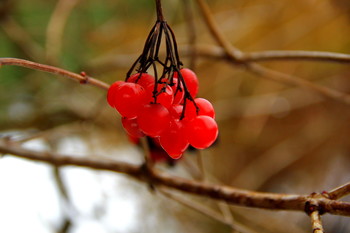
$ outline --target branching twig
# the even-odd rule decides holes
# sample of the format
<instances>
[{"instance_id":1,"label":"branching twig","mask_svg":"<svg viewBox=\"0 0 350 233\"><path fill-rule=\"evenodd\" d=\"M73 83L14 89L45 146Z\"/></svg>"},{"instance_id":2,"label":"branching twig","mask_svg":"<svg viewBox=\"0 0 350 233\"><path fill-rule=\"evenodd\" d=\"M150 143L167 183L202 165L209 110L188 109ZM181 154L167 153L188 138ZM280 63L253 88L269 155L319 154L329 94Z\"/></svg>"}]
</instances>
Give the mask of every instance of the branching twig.
<instances>
[{"instance_id":1,"label":"branching twig","mask_svg":"<svg viewBox=\"0 0 350 233\"><path fill-rule=\"evenodd\" d=\"M233 46L229 41L227 41L225 37L218 28L212 15L210 12L210 8L209 7L204 1L205 0L196 0L199 6L200 6L201 12L208 27L210 31L216 40L219 45L224 49L226 54L230 59L234 61L239 62L242 55L242 52L238 49Z\"/></svg>"},{"instance_id":2,"label":"branching twig","mask_svg":"<svg viewBox=\"0 0 350 233\"><path fill-rule=\"evenodd\" d=\"M337 91L333 89L317 85L310 82L297 77L272 70L251 62L247 62L243 60L244 54L239 50L231 45L222 34L214 20L208 6L204 0L196 0L199 6L203 16L211 33L214 38L223 49L226 55L227 59L235 64L243 64L250 71L257 74L262 77L282 83L289 85L299 86L312 91L318 94L335 100L342 103L350 104L350 95Z\"/></svg>"},{"instance_id":3,"label":"branching twig","mask_svg":"<svg viewBox=\"0 0 350 233\"><path fill-rule=\"evenodd\" d=\"M59 75L72 79L73 79L83 84L89 84L103 89L108 90L109 86L108 84L101 81L88 76L84 75L77 74L63 69L52 66L42 64L22 59L12 58L0 58L0 67L4 65L10 65L19 66L42 71Z\"/></svg>"},{"instance_id":4,"label":"branching twig","mask_svg":"<svg viewBox=\"0 0 350 233\"><path fill-rule=\"evenodd\" d=\"M234 188L229 186L210 184L182 178L167 174L154 169L148 170L142 165L139 166L104 158L82 157L67 156L35 151L26 149L17 144L9 142L5 140L0 140L0 153L13 155L19 157L32 160L45 162L51 164L62 166L72 165L86 167L94 169L111 171L126 174L136 179L150 183L156 186L162 186L176 189L185 192L227 202L227 203L242 206L278 210L284 210L305 211L305 206L312 201L324 212L337 215L350 216L350 203L331 200L323 196L305 195L271 193L257 192Z\"/></svg>"}]
</instances>

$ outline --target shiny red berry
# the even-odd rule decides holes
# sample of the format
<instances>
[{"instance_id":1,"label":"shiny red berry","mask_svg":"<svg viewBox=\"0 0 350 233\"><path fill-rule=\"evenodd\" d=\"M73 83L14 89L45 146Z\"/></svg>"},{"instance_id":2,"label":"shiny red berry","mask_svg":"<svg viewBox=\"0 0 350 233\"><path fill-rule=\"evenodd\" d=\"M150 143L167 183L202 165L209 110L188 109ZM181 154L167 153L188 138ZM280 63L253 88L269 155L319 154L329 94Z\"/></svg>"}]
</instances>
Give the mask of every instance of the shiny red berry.
<instances>
[{"instance_id":1,"label":"shiny red berry","mask_svg":"<svg viewBox=\"0 0 350 233\"><path fill-rule=\"evenodd\" d=\"M146 92L145 90L141 85L133 83L124 83L124 84L120 86L117 90L114 95L114 106L119 113L124 117L133 118L137 117L138 114L141 108L145 103Z\"/></svg>"},{"instance_id":2,"label":"shiny red berry","mask_svg":"<svg viewBox=\"0 0 350 233\"><path fill-rule=\"evenodd\" d=\"M138 137L139 138L144 136L145 135L144 133L140 131L136 118L132 118L132 119L126 117L122 117L122 123L123 127L128 134L134 137Z\"/></svg>"},{"instance_id":3,"label":"shiny red berry","mask_svg":"<svg viewBox=\"0 0 350 233\"><path fill-rule=\"evenodd\" d=\"M198 149L203 149L208 147L212 144L213 144L216 139L218 135L218 126L214 119L208 116L197 116L197 117L193 119L190 123L186 125L186 130L189 142L192 146Z\"/></svg>"},{"instance_id":4,"label":"shiny red berry","mask_svg":"<svg viewBox=\"0 0 350 233\"><path fill-rule=\"evenodd\" d=\"M132 75L127 79L127 83L128 82L136 83L142 86L143 88L147 88L150 84L154 84L155 80L155 78L153 76L146 73L137 73Z\"/></svg>"},{"instance_id":5,"label":"shiny red berry","mask_svg":"<svg viewBox=\"0 0 350 233\"><path fill-rule=\"evenodd\" d=\"M117 81L115 82L109 87L107 95L107 99L108 103L111 107L115 107L116 99L115 100L115 95L117 92L120 86L121 86L126 83L123 81Z\"/></svg>"},{"instance_id":6,"label":"shiny red berry","mask_svg":"<svg viewBox=\"0 0 350 233\"><path fill-rule=\"evenodd\" d=\"M158 136L165 130L169 127L171 118L170 114L167 108L166 108L160 104L145 104L137 119L138 124L141 131L145 133L147 135L152 137L156 137Z\"/></svg>"},{"instance_id":7,"label":"shiny red berry","mask_svg":"<svg viewBox=\"0 0 350 233\"><path fill-rule=\"evenodd\" d=\"M199 87L199 82L197 77L195 73L191 70L187 68L185 68L180 70L181 74L183 77L186 84L186 86L192 97L193 98L195 98L198 93Z\"/></svg>"},{"instance_id":8,"label":"shiny red berry","mask_svg":"<svg viewBox=\"0 0 350 233\"><path fill-rule=\"evenodd\" d=\"M161 134L159 138L160 143L162 147L168 154L171 158L176 159L180 158L189 145L186 134L184 126L182 122L178 120L173 119L171 122L170 127Z\"/></svg>"}]
</instances>

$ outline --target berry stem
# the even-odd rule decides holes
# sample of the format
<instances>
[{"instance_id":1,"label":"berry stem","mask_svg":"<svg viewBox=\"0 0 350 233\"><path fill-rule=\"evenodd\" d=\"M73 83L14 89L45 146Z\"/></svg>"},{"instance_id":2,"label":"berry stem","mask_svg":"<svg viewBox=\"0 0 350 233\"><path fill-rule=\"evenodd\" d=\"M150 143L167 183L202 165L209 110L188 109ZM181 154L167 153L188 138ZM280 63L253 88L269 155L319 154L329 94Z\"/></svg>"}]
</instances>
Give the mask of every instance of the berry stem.
<instances>
[{"instance_id":1,"label":"berry stem","mask_svg":"<svg viewBox=\"0 0 350 233\"><path fill-rule=\"evenodd\" d=\"M161 1L162 0L156 0L156 5L157 17L157 21L164 21L164 18L162 10Z\"/></svg>"}]
</instances>

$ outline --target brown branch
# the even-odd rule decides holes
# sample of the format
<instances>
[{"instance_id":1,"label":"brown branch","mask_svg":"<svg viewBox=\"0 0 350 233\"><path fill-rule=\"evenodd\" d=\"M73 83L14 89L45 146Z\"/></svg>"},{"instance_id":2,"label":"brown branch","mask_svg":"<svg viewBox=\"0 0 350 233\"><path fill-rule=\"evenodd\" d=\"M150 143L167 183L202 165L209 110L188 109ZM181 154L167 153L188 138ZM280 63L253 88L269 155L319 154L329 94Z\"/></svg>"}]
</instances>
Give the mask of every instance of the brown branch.
<instances>
[{"instance_id":1,"label":"brown branch","mask_svg":"<svg viewBox=\"0 0 350 233\"><path fill-rule=\"evenodd\" d=\"M63 69L52 66L42 64L22 59L14 58L0 58L0 67L4 65L11 65L24 67L36 70L38 70L62 76L75 80L81 83L82 84L89 84L103 89L108 90L109 86L110 85L101 81L88 76L84 75L77 74Z\"/></svg>"},{"instance_id":2,"label":"brown branch","mask_svg":"<svg viewBox=\"0 0 350 233\"><path fill-rule=\"evenodd\" d=\"M230 204L249 207L260 208L275 210L282 210L305 211L305 206L312 202L316 204L323 212L337 215L350 216L350 203L331 200L321 195L317 196L313 195L281 194L273 193L255 192L222 185L218 185L190 180L174 176L154 169L149 170L143 165L138 166L127 163L104 158L88 157L78 157L54 154L46 152L40 152L26 149L10 141L0 140L0 153L9 154L26 159L44 162L58 166L65 166L70 165L86 167L94 169L111 171L126 174L136 179L162 187L162 186L176 189L188 193L199 195L210 198L224 201Z\"/></svg>"},{"instance_id":3,"label":"brown branch","mask_svg":"<svg viewBox=\"0 0 350 233\"><path fill-rule=\"evenodd\" d=\"M346 104L350 104L350 95L327 87L318 85L308 81L292 75L287 74L270 69L264 67L254 63L248 64L248 69L252 72L262 77L288 85L293 86L298 86L311 91L321 96L322 97L326 97L334 100L338 102Z\"/></svg>"},{"instance_id":4,"label":"brown branch","mask_svg":"<svg viewBox=\"0 0 350 233\"><path fill-rule=\"evenodd\" d=\"M46 54L47 60L55 64L60 54L61 49L62 45L62 39L65 26L70 14L76 5L78 4L79 0L62 0L58 1L54 10L50 18L46 31Z\"/></svg>"},{"instance_id":5,"label":"brown branch","mask_svg":"<svg viewBox=\"0 0 350 233\"><path fill-rule=\"evenodd\" d=\"M30 58L36 60L45 58L44 57L44 53L43 49L30 35L13 17L9 16L7 16L5 20L1 20L0 23L1 28L8 37L15 44L22 50L24 54Z\"/></svg>"},{"instance_id":6,"label":"brown branch","mask_svg":"<svg viewBox=\"0 0 350 233\"><path fill-rule=\"evenodd\" d=\"M166 189L160 188L159 191L165 196L187 207L197 211L219 222L229 226L233 229L235 229L231 222L230 222L223 218L223 216L208 207L207 207L201 203L194 202L193 200L189 200L174 194Z\"/></svg>"},{"instance_id":7,"label":"brown branch","mask_svg":"<svg viewBox=\"0 0 350 233\"><path fill-rule=\"evenodd\" d=\"M339 63L343 63L345 64L350 63L350 54L339 53L333 52L315 51L299 50L265 50L267 51L253 52L243 52L240 58L240 62L245 63L255 62L276 61L291 61L289 60L300 61L329 62ZM227 55L224 49L221 47L213 45L206 45L202 44L200 45L196 45L196 48L194 48L190 45L185 45L180 47L180 52L185 56L190 56L194 51L199 56L214 59L222 59L231 60Z\"/></svg>"},{"instance_id":8,"label":"brown branch","mask_svg":"<svg viewBox=\"0 0 350 233\"><path fill-rule=\"evenodd\" d=\"M197 36L196 33L196 27L193 15L193 11L192 9L191 2L187 0L182 0L183 4L185 20L186 20L186 26L188 38L189 47L191 48L189 55L190 59L189 60L189 64L188 66L190 69L195 71L196 65L197 56L196 47Z\"/></svg>"},{"instance_id":9,"label":"brown branch","mask_svg":"<svg viewBox=\"0 0 350 233\"><path fill-rule=\"evenodd\" d=\"M196 0L197 3L200 7L201 12L208 27L208 28L213 36L216 40L219 45L223 48L227 56L233 61L240 62L240 59L242 55L242 52L238 49L233 46L229 41L227 41L225 37L218 28L214 19L211 13L210 14L210 9L209 7L204 0Z\"/></svg>"},{"instance_id":10,"label":"brown branch","mask_svg":"<svg viewBox=\"0 0 350 233\"><path fill-rule=\"evenodd\" d=\"M330 88L324 87L291 75L289 75L266 68L260 65L242 60L244 54L239 50L231 45L222 34L214 20L209 8L205 0L196 0L198 4L203 16L212 35L223 49L225 53L226 58L235 65L239 64L243 64L247 69L249 71L274 81L289 85L293 85L302 87L320 95L325 97L330 98L342 103L350 104L350 95L346 94Z\"/></svg>"},{"instance_id":11,"label":"brown branch","mask_svg":"<svg viewBox=\"0 0 350 233\"><path fill-rule=\"evenodd\" d=\"M327 193L328 197L333 200L337 200L345 196L350 195L350 182L334 189Z\"/></svg>"},{"instance_id":12,"label":"brown branch","mask_svg":"<svg viewBox=\"0 0 350 233\"><path fill-rule=\"evenodd\" d=\"M242 61L247 62L256 62L278 60L278 61L287 60L299 60L297 61L303 60L316 61L329 62L346 63L350 63L350 54L345 54L332 52L314 51L310 51L296 50L290 51L282 50L278 51L278 50L275 51L265 51L257 52L245 53L241 59Z\"/></svg>"},{"instance_id":13,"label":"brown branch","mask_svg":"<svg viewBox=\"0 0 350 233\"><path fill-rule=\"evenodd\" d=\"M161 3L161 0L155 0L156 4L157 20L159 21L163 21L165 20L163 15Z\"/></svg>"},{"instance_id":14,"label":"brown branch","mask_svg":"<svg viewBox=\"0 0 350 233\"><path fill-rule=\"evenodd\" d=\"M312 227L313 233L324 233L324 232L321 219L319 212L319 211L315 210L317 211L313 211L310 215Z\"/></svg>"}]
</instances>

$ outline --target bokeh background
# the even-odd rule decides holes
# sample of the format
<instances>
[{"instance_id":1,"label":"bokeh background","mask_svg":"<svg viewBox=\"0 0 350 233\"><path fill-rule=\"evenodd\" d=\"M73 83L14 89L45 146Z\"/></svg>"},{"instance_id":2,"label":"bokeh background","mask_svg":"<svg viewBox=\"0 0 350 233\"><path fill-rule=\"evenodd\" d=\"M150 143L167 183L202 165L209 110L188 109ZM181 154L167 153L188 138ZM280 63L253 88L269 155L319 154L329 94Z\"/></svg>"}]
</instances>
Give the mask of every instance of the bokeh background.
<instances>
[{"instance_id":1,"label":"bokeh background","mask_svg":"<svg viewBox=\"0 0 350 233\"><path fill-rule=\"evenodd\" d=\"M160 163L160 168L177 175L253 190L284 193L308 194L332 189L350 180L350 106L321 97L302 88L288 86L262 78L224 60L190 56L186 49L194 41L196 45L216 45L209 32L194 1L186 0L163 0L164 15L175 32L185 66L195 69L200 81L199 96L209 99L215 106L220 132L219 140L212 148L198 152L187 152L174 168ZM270 211L230 206L198 197L176 194L190 201L190 206L186 206L173 199L166 197L159 191L153 192L145 185L134 181L123 175L70 167L60 169L37 163L6 156L0 160L0 232L12 233L23 232L95 232L99 233L122 232L311 232L309 218L303 213ZM155 21L154 0L56 0L1 0L0 5L0 57L16 57L53 65L75 72L86 71L89 75L109 83L124 79L128 69L141 52L148 33ZM104 91L49 74L18 67L3 66L0 70L0 137L11 136L30 148L80 156L104 156L134 163L142 163L142 151L128 141L120 122L120 116L107 105ZM283 0L277 1L211 0L207 1L220 28L228 40L244 52L271 50L305 50L350 53L350 2L346 0ZM260 63L267 67L311 81L346 93L350 92L350 75L349 64L303 61L272 61ZM344 217L324 215L326 233L350 232L350 219ZM211 212L194 210L200 205L218 214L219 220L209 216Z\"/></svg>"}]
</instances>

